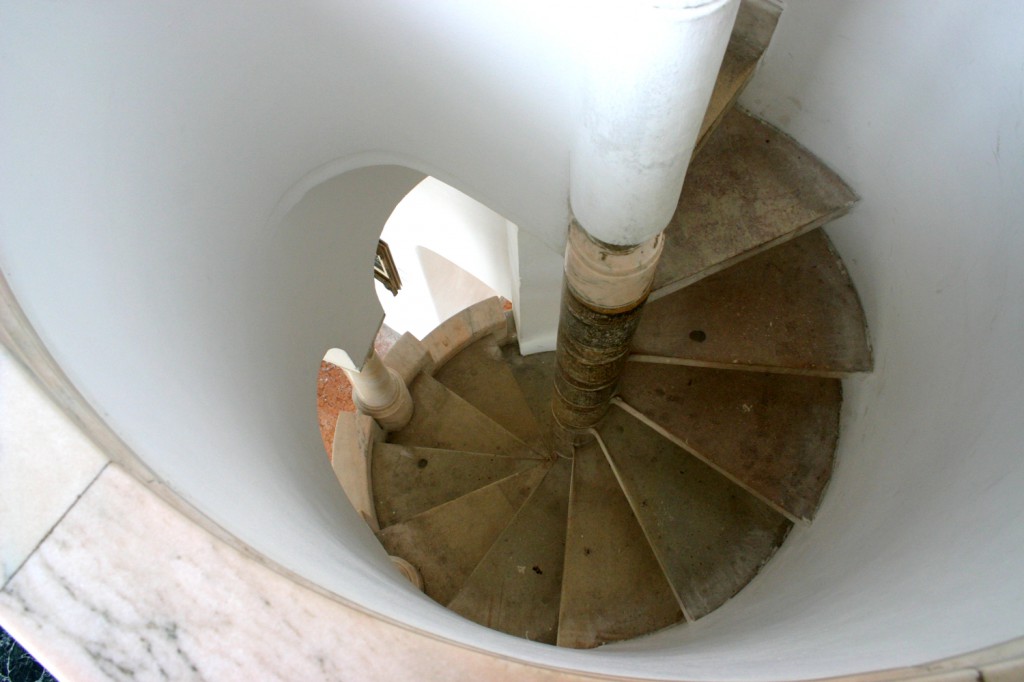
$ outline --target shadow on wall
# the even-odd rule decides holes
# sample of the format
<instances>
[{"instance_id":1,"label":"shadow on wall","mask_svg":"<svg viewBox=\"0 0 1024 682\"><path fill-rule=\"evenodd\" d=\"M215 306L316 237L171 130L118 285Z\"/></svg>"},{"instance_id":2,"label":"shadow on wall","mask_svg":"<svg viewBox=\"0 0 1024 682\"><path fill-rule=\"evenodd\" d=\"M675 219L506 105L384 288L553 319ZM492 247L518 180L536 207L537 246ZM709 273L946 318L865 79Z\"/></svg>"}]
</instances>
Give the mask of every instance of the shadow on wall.
<instances>
[{"instance_id":1,"label":"shadow on wall","mask_svg":"<svg viewBox=\"0 0 1024 682\"><path fill-rule=\"evenodd\" d=\"M476 302L495 295L511 300L515 264L511 262L508 245L511 224L499 214L435 178L427 178L405 197L392 213L380 236L391 249L404 288L395 297L378 283L377 294L386 315L387 324L398 333L409 332L421 339L448 317Z\"/></svg>"}]
</instances>

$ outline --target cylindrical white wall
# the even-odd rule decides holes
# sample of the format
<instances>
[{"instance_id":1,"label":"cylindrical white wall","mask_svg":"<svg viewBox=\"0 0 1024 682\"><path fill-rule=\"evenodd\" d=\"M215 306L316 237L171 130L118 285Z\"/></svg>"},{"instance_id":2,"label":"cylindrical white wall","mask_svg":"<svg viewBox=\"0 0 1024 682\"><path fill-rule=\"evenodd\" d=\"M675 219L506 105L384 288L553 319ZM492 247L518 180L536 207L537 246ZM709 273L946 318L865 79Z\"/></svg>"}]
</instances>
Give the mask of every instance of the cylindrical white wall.
<instances>
[{"instance_id":1,"label":"cylindrical white wall","mask_svg":"<svg viewBox=\"0 0 1024 682\"><path fill-rule=\"evenodd\" d=\"M796 531L751 587L708 619L637 642L586 652L562 651L481 629L431 602L391 572L374 538L343 500L320 445L314 404L319 353L353 330L352 275L334 265L350 250L369 252L390 209L427 172L466 190L548 244L554 240L537 225L566 226L569 97L578 82L552 65L563 32L541 30L528 51L515 2L487 10L433 2L429 8L377 1L250 5L233 11L202 3L21 4L0 9L4 51L0 67L0 266L50 350L102 415L176 491L258 551L368 610L476 647L548 665L646 677L728 680L798 679L926 661L1024 635L1024 465L1020 405L1024 404L1024 197L1024 47L1018 39L1024 9L1011 3L921 0L897 3L791 0L764 69L744 101L822 156L863 196L855 211L830 229L863 296L877 352L875 373L848 381L838 469L815 525ZM299 204L280 198L338 175ZM343 170L386 160L417 168L379 167L339 175Z\"/></svg>"}]
</instances>

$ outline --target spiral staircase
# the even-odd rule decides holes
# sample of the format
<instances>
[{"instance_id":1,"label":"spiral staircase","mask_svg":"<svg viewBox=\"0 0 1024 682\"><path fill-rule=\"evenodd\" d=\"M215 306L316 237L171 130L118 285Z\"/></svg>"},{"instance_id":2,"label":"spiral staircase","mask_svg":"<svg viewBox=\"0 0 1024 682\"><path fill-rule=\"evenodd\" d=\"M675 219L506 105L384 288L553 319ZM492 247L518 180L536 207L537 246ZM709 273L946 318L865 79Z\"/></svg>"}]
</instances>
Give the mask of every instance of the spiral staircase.
<instances>
[{"instance_id":1,"label":"spiral staircase","mask_svg":"<svg viewBox=\"0 0 1024 682\"><path fill-rule=\"evenodd\" d=\"M364 414L341 413L333 442L333 466L343 487L397 565L431 598L476 623L538 642L583 649L635 637L706 616L742 589L779 547L794 524L811 522L830 478L839 429L843 376L872 369L871 351L862 309L844 266L820 226L848 210L856 196L836 175L790 138L733 105L771 38L778 12L774 3L744 2L728 49L674 219L665 232L665 249L613 405L586 445L556 448L551 407L555 353L519 355L512 318L497 299L485 300L446 321L421 342L406 333L383 360L408 386L415 407L410 423L388 434Z\"/></svg>"}]
</instances>

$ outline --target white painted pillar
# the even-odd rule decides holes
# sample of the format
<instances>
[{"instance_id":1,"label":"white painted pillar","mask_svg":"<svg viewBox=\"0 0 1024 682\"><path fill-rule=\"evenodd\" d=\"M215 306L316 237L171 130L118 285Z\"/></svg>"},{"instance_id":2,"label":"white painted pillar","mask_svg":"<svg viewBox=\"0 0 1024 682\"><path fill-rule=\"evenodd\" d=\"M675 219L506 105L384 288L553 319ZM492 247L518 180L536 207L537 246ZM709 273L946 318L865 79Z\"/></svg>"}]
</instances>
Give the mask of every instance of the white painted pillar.
<instances>
[{"instance_id":1,"label":"white painted pillar","mask_svg":"<svg viewBox=\"0 0 1024 682\"><path fill-rule=\"evenodd\" d=\"M580 443L604 415L617 388L663 246L662 232L675 212L687 167L705 114L738 9L739 0L669 0L656 5L646 0L596 7L582 29L590 39L583 116L570 156L570 200L573 214L565 254L565 279L556 353L555 389L552 404L560 448Z\"/></svg>"},{"instance_id":2,"label":"white painted pillar","mask_svg":"<svg viewBox=\"0 0 1024 682\"><path fill-rule=\"evenodd\" d=\"M352 396L355 406L363 413L375 419L382 428L392 431L400 429L408 423L413 413L413 402L408 389L398 372L386 366L372 349L362 368L358 369L346 353L341 360L341 366L352 385Z\"/></svg>"},{"instance_id":3,"label":"white painted pillar","mask_svg":"<svg viewBox=\"0 0 1024 682\"><path fill-rule=\"evenodd\" d=\"M647 2L622 2L594 9L584 28L588 33L587 75L583 118L570 156L570 199L574 216L589 234L607 245L638 245L652 238L667 226L676 208L684 178L738 10L739 0L680 0L655 3Z\"/></svg>"}]
</instances>

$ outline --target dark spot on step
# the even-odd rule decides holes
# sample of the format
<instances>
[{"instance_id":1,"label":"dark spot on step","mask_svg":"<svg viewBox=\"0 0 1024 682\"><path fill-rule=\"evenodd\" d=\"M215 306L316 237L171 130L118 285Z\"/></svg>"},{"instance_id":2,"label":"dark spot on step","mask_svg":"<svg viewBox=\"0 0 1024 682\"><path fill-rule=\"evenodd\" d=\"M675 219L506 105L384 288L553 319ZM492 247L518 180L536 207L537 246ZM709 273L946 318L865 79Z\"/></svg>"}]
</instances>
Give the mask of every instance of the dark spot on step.
<instances>
[{"instance_id":1,"label":"dark spot on step","mask_svg":"<svg viewBox=\"0 0 1024 682\"><path fill-rule=\"evenodd\" d=\"M591 549L588 547L584 547L584 554L588 556L591 554Z\"/></svg>"},{"instance_id":2,"label":"dark spot on step","mask_svg":"<svg viewBox=\"0 0 1024 682\"><path fill-rule=\"evenodd\" d=\"M418 460L417 464L418 468L422 469L428 466L428 460L422 458Z\"/></svg>"},{"instance_id":3,"label":"dark spot on step","mask_svg":"<svg viewBox=\"0 0 1024 682\"><path fill-rule=\"evenodd\" d=\"M700 343L704 342L707 337L706 333L702 330L694 330L689 333L689 338L694 341Z\"/></svg>"},{"instance_id":4,"label":"dark spot on step","mask_svg":"<svg viewBox=\"0 0 1024 682\"><path fill-rule=\"evenodd\" d=\"M531 568L536 574L540 575L543 573L539 566L535 565Z\"/></svg>"}]
</instances>

